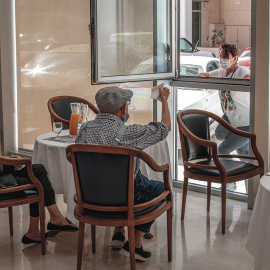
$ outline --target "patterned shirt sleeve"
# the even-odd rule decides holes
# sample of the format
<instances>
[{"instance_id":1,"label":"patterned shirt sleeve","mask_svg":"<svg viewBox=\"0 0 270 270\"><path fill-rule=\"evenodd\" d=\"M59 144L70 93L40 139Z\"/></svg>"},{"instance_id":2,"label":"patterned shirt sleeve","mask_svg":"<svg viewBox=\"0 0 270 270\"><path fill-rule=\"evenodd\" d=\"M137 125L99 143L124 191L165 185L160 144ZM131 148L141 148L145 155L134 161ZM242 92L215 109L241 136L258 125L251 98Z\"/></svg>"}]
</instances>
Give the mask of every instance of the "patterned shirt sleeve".
<instances>
[{"instance_id":1,"label":"patterned shirt sleeve","mask_svg":"<svg viewBox=\"0 0 270 270\"><path fill-rule=\"evenodd\" d=\"M151 122L147 125L139 125L137 124L128 126L128 127L121 141L121 145L125 146L132 147L142 150L163 140L168 136L169 130L166 124L162 122Z\"/></svg>"}]
</instances>

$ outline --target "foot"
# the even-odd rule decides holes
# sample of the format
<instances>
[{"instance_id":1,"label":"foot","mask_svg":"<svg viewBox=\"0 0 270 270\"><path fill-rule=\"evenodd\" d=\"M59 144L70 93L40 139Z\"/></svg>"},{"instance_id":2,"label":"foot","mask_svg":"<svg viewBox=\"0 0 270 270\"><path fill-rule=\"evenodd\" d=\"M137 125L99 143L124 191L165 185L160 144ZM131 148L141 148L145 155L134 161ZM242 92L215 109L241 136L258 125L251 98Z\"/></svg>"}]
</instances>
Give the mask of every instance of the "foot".
<instances>
[{"instance_id":1,"label":"foot","mask_svg":"<svg viewBox=\"0 0 270 270\"><path fill-rule=\"evenodd\" d=\"M71 232L78 231L78 228L74 226L67 224L69 225L60 225L54 224L50 222L49 222L47 226L48 231L49 230L58 231L67 231Z\"/></svg>"},{"instance_id":2,"label":"foot","mask_svg":"<svg viewBox=\"0 0 270 270\"><path fill-rule=\"evenodd\" d=\"M149 233L145 233L144 238L147 239L152 239L153 238L153 234Z\"/></svg>"},{"instance_id":3,"label":"foot","mask_svg":"<svg viewBox=\"0 0 270 270\"><path fill-rule=\"evenodd\" d=\"M135 248L135 259L140 261L145 262L151 259L151 253L143 250L142 244L140 248ZM129 248L129 242L127 241L124 245L120 252L123 255L127 257L130 257Z\"/></svg>"},{"instance_id":4,"label":"foot","mask_svg":"<svg viewBox=\"0 0 270 270\"><path fill-rule=\"evenodd\" d=\"M41 243L41 238L39 234L39 237L33 236L32 238L27 236L27 234L26 234L22 237L21 242L24 244L34 244ZM45 235L45 240L46 240L48 236L46 232Z\"/></svg>"},{"instance_id":5,"label":"foot","mask_svg":"<svg viewBox=\"0 0 270 270\"><path fill-rule=\"evenodd\" d=\"M121 232L117 232L113 235L112 240L110 243L110 247L112 248L121 249L124 245L125 237Z\"/></svg>"}]
</instances>

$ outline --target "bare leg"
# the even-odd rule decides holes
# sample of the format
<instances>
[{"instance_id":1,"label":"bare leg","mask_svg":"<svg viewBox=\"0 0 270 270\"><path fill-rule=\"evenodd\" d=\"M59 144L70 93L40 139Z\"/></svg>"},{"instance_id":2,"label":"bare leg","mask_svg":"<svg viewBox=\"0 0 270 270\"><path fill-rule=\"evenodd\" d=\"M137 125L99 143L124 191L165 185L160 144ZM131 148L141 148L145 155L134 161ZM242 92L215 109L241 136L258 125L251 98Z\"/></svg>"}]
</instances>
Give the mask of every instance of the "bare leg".
<instances>
[{"instance_id":1,"label":"bare leg","mask_svg":"<svg viewBox=\"0 0 270 270\"><path fill-rule=\"evenodd\" d=\"M141 248L141 240L145 234L144 232L140 231L135 229L135 248Z\"/></svg>"},{"instance_id":2,"label":"bare leg","mask_svg":"<svg viewBox=\"0 0 270 270\"><path fill-rule=\"evenodd\" d=\"M59 210L56 204L54 204L50 206L47 206L48 212L49 210L50 218L50 222L55 225L69 225L69 224L65 218L63 216Z\"/></svg>"},{"instance_id":3,"label":"bare leg","mask_svg":"<svg viewBox=\"0 0 270 270\"><path fill-rule=\"evenodd\" d=\"M39 227L39 217L30 217L30 222L28 230L28 232L24 235L33 240L40 241L41 239Z\"/></svg>"},{"instance_id":4,"label":"bare leg","mask_svg":"<svg viewBox=\"0 0 270 270\"><path fill-rule=\"evenodd\" d=\"M121 232L124 236L125 234L125 232L124 227L115 227L114 232L115 235L117 232Z\"/></svg>"}]
</instances>

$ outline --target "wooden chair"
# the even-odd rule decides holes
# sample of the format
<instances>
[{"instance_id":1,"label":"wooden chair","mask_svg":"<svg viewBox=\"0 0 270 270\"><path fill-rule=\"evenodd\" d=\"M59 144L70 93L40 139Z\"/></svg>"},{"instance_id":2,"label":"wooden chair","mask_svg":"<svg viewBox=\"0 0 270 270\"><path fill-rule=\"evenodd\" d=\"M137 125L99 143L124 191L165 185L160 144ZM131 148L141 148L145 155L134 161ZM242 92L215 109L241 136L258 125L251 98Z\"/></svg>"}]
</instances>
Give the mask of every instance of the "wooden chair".
<instances>
[{"instance_id":1,"label":"wooden chair","mask_svg":"<svg viewBox=\"0 0 270 270\"><path fill-rule=\"evenodd\" d=\"M51 123L56 122L62 122L63 124L63 129L68 129L71 115L71 112L70 103L78 102L79 103L87 104L89 109L93 111L96 115L100 112L99 111L93 104L86 100L85 99L73 96L55 96L57 97L53 97L48 100L48 109L51 116Z\"/></svg>"},{"instance_id":2,"label":"wooden chair","mask_svg":"<svg viewBox=\"0 0 270 270\"><path fill-rule=\"evenodd\" d=\"M225 233L226 199L226 184L250 178L258 175L262 176L264 172L264 161L256 146L256 138L255 134L244 132L234 128L221 118L214 114L206 111L198 110L185 110L177 113L177 119L179 130L184 169L184 177L181 220L183 221L184 219L186 199L188 183L188 178L207 182L207 211L209 212L210 208L211 183L221 183L222 208L222 233ZM209 122L209 118L211 118L219 123L231 132L240 136L245 137L250 139L252 150L255 156L223 155L218 155L217 150L217 143L210 141ZM258 165L254 165L246 162L232 160L228 160L228 158L242 158L257 161Z\"/></svg>"},{"instance_id":3,"label":"wooden chair","mask_svg":"<svg viewBox=\"0 0 270 270\"><path fill-rule=\"evenodd\" d=\"M78 253L77 258L77 270L81 269L84 234L85 223L91 224L92 248L93 255L96 251L95 244L95 226L128 226L128 232L130 256L131 269L135 270L135 249L134 226L152 221L167 211L168 262L172 260L172 193L169 181L169 164L158 166L153 159L144 152L130 148L118 146L86 144L75 144L67 147L66 152L68 158L73 166L76 191L75 201L77 205L74 210L75 216L79 221ZM136 156L146 162L154 171L163 172L165 192L158 197L146 203L138 204L134 205L134 159Z\"/></svg>"},{"instance_id":4,"label":"wooden chair","mask_svg":"<svg viewBox=\"0 0 270 270\"><path fill-rule=\"evenodd\" d=\"M37 202L39 203L40 227L41 233L41 243L42 255L45 255L45 227L44 204L44 191L42 185L34 175L32 169L31 160L26 158L17 159L13 158L0 156L0 164L13 166L20 165L26 165L29 177L32 182L32 184L21 185L4 189L0 189L0 208L8 207L9 217L9 221L10 235L13 236L13 220L12 207L14 206L32 203ZM22 197L20 192L24 191Z\"/></svg>"}]
</instances>

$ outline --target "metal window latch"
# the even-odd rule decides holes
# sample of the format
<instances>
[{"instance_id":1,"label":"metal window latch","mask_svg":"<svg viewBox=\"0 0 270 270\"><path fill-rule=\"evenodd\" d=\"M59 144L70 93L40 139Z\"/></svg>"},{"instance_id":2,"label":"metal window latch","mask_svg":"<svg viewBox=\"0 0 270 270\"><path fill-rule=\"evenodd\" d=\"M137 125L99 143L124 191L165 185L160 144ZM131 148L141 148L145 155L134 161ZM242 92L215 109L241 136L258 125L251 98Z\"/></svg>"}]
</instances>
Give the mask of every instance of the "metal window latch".
<instances>
[{"instance_id":1,"label":"metal window latch","mask_svg":"<svg viewBox=\"0 0 270 270\"><path fill-rule=\"evenodd\" d=\"M94 23L90 23L88 26L90 35L93 36L95 32L95 24Z\"/></svg>"}]
</instances>

